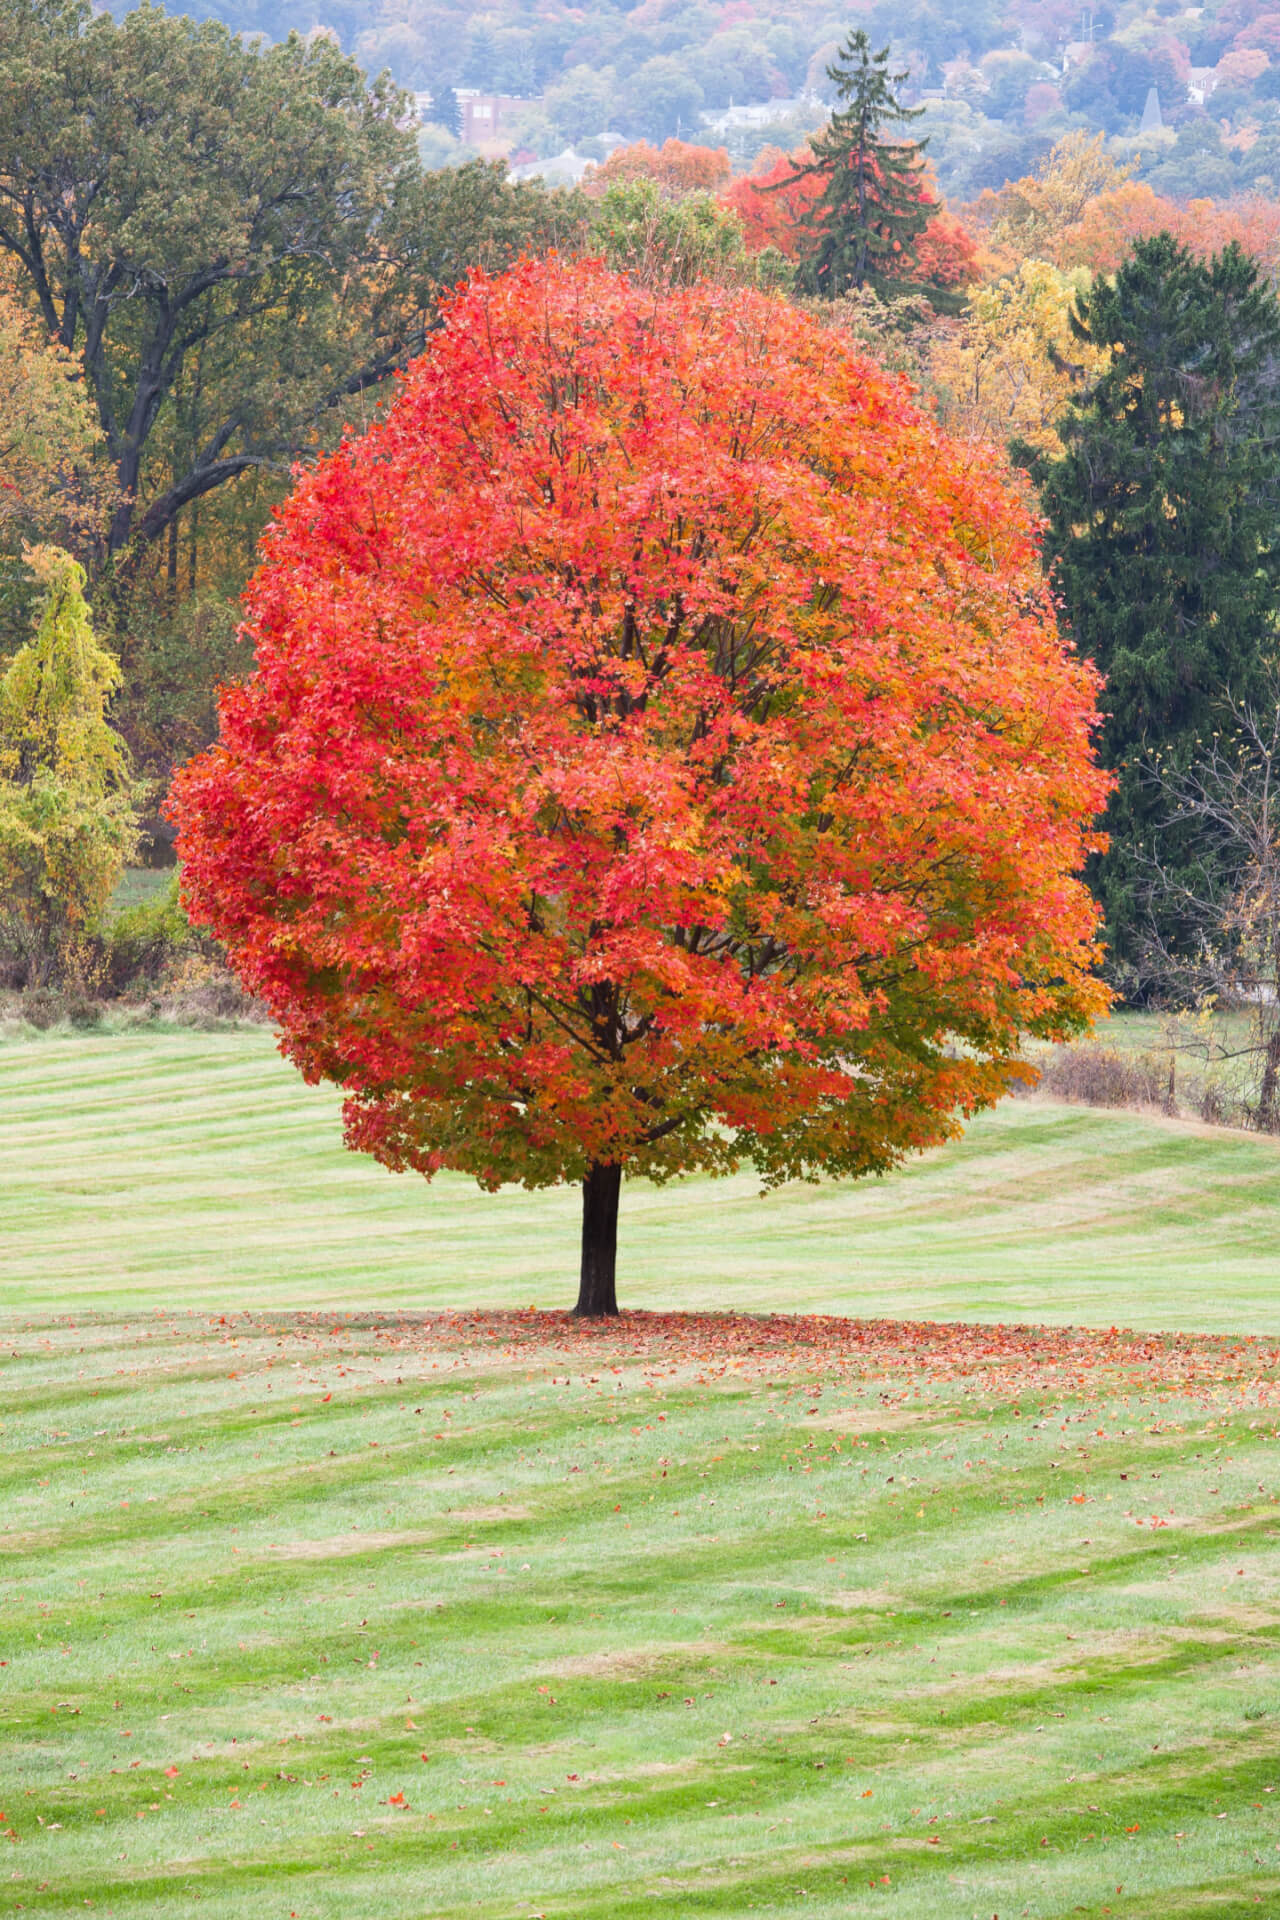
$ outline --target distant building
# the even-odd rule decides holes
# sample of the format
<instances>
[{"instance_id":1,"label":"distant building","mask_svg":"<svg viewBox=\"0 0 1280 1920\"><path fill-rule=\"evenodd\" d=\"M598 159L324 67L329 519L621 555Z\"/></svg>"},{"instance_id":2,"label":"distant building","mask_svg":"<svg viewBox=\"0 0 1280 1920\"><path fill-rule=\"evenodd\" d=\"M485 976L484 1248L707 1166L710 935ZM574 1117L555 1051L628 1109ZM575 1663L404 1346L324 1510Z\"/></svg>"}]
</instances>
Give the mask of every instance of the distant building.
<instances>
[{"instance_id":1,"label":"distant building","mask_svg":"<svg viewBox=\"0 0 1280 1920\"><path fill-rule=\"evenodd\" d=\"M595 162L578 154L571 148L567 148L557 155L521 163L510 168L510 177L516 181L540 178L550 185L577 185Z\"/></svg>"},{"instance_id":2,"label":"distant building","mask_svg":"<svg viewBox=\"0 0 1280 1920\"><path fill-rule=\"evenodd\" d=\"M759 103L733 104L717 113L704 113L702 121L703 130L723 134L734 128L766 126L789 119L801 110L818 104L815 96L806 95L789 98L778 98Z\"/></svg>"},{"instance_id":3,"label":"distant building","mask_svg":"<svg viewBox=\"0 0 1280 1920\"><path fill-rule=\"evenodd\" d=\"M455 90L461 116L460 137L465 144L477 147L509 137L512 125L524 111L539 103L527 98L483 93L476 89L459 88ZM429 120L433 99L431 92L419 92L414 95L415 111L420 123Z\"/></svg>"},{"instance_id":4,"label":"distant building","mask_svg":"<svg viewBox=\"0 0 1280 1920\"><path fill-rule=\"evenodd\" d=\"M505 135L514 121L533 104L530 100L518 97L482 93L477 90L461 88L457 90L463 118L462 139L468 144L477 146Z\"/></svg>"},{"instance_id":5,"label":"distant building","mask_svg":"<svg viewBox=\"0 0 1280 1920\"><path fill-rule=\"evenodd\" d=\"M1158 88L1153 85L1149 89L1139 127L1139 134L1146 134L1162 130L1163 124Z\"/></svg>"}]
</instances>

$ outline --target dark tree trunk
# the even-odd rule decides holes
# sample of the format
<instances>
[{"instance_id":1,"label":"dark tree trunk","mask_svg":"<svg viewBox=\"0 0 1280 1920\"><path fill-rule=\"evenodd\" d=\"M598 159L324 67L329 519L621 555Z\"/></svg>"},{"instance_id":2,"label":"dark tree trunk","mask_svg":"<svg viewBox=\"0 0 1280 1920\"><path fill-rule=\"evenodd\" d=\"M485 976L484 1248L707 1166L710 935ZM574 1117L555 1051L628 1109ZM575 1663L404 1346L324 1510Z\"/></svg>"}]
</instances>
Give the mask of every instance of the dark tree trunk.
<instances>
[{"instance_id":1,"label":"dark tree trunk","mask_svg":"<svg viewBox=\"0 0 1280 1920\"><path fill-rule=\"evenodd\" d=\"M1265 1056L1265 1063L1258 1104L1259 1129L1272 1132L1277 1130L1277 1094L1280 1089L1280 1030L1268 1038Z\"/></svg>"},{"instance_id":2,"label":"dark tree trunk","mask_svg":"<svg viewBox=\"0 0 1280 1920\"><path fill-rule=\"evenodd\" d=\"M598 1317L616 1315L618 1311L615 1285L617 1226L622 1170L618 1165L596 1164L591 1166L583 1183L583 1200L580 1291L574 1314L580 1317Z\"/></svg>"}]
</instances>

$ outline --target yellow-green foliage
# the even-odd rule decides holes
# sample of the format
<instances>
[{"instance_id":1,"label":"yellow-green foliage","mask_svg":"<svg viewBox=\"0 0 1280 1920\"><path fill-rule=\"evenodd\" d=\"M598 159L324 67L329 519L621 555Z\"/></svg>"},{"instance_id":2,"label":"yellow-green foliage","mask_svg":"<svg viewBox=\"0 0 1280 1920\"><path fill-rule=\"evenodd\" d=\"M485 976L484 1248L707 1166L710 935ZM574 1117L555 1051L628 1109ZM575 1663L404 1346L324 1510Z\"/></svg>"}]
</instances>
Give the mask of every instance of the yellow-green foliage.
<instances>
[{"instance_id":1,"label":"yellow-green foliage","mask_svg":"<svg viewBox=\"0 0 1280 1920\"><path fill-rule=\"evenodd\" d=\"M44 587L34 638L17 652L0 685L0 953L29 982L42 982L66 967L96 924L136 839L125 745L106 720L106 702L121 679L116 660L94 635L83 595L84 570L59 548L26 548L26 561Z\"/></svg>"},{"instance_id":2,"label":"yellow-green foliage","mask_svg":"<svg viewBox=\"0 0 1280 1920\"><path fill-rule=\"evenodd\" d=\"M159 892L114 916L107 940L110 975L118 985L160 976L194 941L193 931L179 899L179 869L174 868L166 885Z\"/></svg>"}]
</instances>

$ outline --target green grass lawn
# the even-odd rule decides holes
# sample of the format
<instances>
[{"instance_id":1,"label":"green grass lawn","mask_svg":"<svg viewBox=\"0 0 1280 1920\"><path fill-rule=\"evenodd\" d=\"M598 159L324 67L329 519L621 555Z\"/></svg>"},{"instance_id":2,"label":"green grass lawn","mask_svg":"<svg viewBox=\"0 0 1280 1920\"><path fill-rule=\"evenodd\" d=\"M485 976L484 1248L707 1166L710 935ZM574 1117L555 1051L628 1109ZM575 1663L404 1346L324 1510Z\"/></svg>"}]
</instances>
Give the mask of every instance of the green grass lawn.
<instances>
[{"instance_id":1,"label":"green grass lawn","mask_svg":"<svg viewBox=\"0 0 1280 1920\"><path fill-rule=\"evenodd\" d=\"M1134 1116L1016 1102L888 1182L753 1195L749 1180L626 1194L623 1298L647 1310L595 1329L544 1311L572 1296L574 1199L397 1180L342 1152L333 1097L300 1087L259 1031L46 1036L0 1046L0 1460L5 1512L0 1588L0 1913L276 1920L631 1920L893 1913L903 1919L1280 1914L1280 1151L1272 1142ZM688 1308L840 1312L863 1320L679 1315ZM1229 1331L1225 1340L1079 1331L1113 1325Z\"/></svg>"},{"instance_id":2,"label":"green grass lawn","mask_svg":"<svg viewBox=\"0 0 1280 1920\"><path fill-rule=\"evenodd\" d=\"M173 867L161 868L129 868L124 871L109 901L104 918L108 925L125 912L139 906L148 904L165 891L173 877Z\"/></svg>"},{"instance_id":3,"label":"green grass lawn","mask_svg":"<svg viewBox=\"0 0 1280 1920\"><path fill-rule=\"evenodd\" d=\"M127 1321L60 1315L9 1325L1 1457L9 1554L0 1641L4 1859L0 1912L173 1916L650 1920L698 1915L1136 1915L1280 1913L1280 1525L1276 1345L1131 1343L1117 1337L639 1317L599 1332L539 1318L152 1314Z\"/></svg>"},{"instance_id":4,"label":"green grass lawn","mask_svg":"<svg viewBox=\"0 0 1280 1920\"><path fill-rule=\"evenodd\" d=\"M396 1177L343 1149L336 1095L307 1087L280 1061L263 1029L46 1036L0 1044L0 1302L14 1309L184 1303L214 1308L376 1304L414 1307L570 1305L575 1294L579 1198L571 1191L482 1193L462 1178ZM761 1200L751 1176L623 1190L619 1294L635 1307L822 1311L1280 1333L1280 1142L1144 1116L1012 1101L973 1125L964 1140L881 1181L791 1187Z\"/></svg>"}]
</instances>

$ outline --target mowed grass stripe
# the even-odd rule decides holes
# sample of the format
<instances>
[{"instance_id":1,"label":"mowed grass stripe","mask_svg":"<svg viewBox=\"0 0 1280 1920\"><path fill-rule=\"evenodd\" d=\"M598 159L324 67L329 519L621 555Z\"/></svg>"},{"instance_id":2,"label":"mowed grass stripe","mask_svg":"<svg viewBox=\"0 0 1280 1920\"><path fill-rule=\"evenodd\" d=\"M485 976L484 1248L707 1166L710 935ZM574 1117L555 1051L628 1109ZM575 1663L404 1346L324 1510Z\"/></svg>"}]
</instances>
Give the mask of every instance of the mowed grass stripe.
<instances>
[{"instance_id":1,"label":"mowed grass stripe","mask_svg":"<svg viewBox=\"0 0 1280 1920\"><path fill-rule=\"evenodd\" d=\"M338 1094L304 1086L260 1029L216 1033L144 1032L9 1041L0 1051L0 1302L8 1308L109 1305L124 1287L136 1303L180 1301L212 1307L372 1303L385 1305L564 1304L573 1294L578 1202L573 1191L481 1193L463 1179L394 1177L342 1148ZM1144 1117L1016 1102L978 1120L962 1140L879 1181L790 1187L761 1200L748 1172L726 1182L686 1181L661 1190L631 1182L623 1198L621 1282L625 1299L652 1307L784 1306L939 1317L1280 1330L1280 1150L1274 1142Z\"/></svg>"},{"instance_id":2,"label":"mowed grass stripe","mask_svg":"<svg viewBox=\"0 0 1280 1920\"><path fill-rule=\"evenodd\" d=\"M645 1354L633 1336L510 1351L419 1327L177 1318L100 1329L112 1344L103 1363L85 1326L11 1327L8 1376L42 1405L0 1433L11 1524L39 1523L39 1551L9 1555L0 1704L20 1831L0 1911L160 1913L436 1914L845 1913L888 1899L897 1913L1060 1912L1159 1896L1163 1912L1197 1911L1198 1887L1251 1900L1273 1858L1280 1745L1276 1386L1262 1348L1211 1350L1227 1380L1216 1388L1153 1345L1144 1365L1104 1366L1082 1397L1080 1349L1063 1365L1042 1353L1013 1398L984 1394L980 1366L908 1368L891 1340L852 1359L817 1348L733 1356L713 1328L702 1355ZM131 1416L71 1444L70 1425L111 1369L132 1388Z\"/></svg>"}]
</instances>

